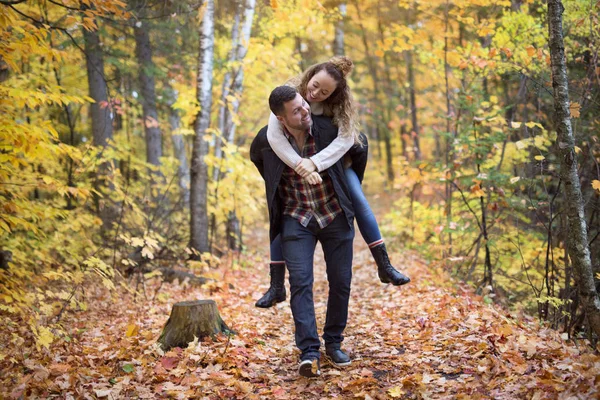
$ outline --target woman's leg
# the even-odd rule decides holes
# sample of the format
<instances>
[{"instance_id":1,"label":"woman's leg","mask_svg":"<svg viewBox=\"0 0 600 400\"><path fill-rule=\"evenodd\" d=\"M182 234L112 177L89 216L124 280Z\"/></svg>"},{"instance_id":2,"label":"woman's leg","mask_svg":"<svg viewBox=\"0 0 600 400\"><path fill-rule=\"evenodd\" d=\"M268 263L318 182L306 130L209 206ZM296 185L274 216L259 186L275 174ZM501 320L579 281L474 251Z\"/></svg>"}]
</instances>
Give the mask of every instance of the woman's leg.
<instances>
[{"instance_id":1,"label":"woman's leg","mask_svg":"<svg viewBox=\"0 0 600 400\"><path fill-rule=\"evenodd\" d=\"M284 282L285 278L285 263L283 257L281 238L279 234L270 245L270 254L271 258L270 269L270 287L260 299L256 302L255 307L268 308L279 302L285 301L286 293Z\"/></svg>"},{"instance_id":2,"label":"woman's leg","mask_svg":"<svg viewBox=\"0 0 600 400\"><path fill-rule=\"evenodd\" d=\"M353 205L356 221L362 236L369 247L384 243L374 214L363 191L357 175L352 168L345 168L345 174Z\"/></svg>"},{"instance_id":3,"label":"woman's leg","mask_svg":"<svg viewBox=\"0 0 600 400\"><path fill-rule=\"evenodd\" d=\"M347 184L350 192L356 219L360 232L372 253L378 267L378 274L382 283L391 283L395 285L402 285L411 282L409 278L395 269L390 262L384 241L381 235L376 219L363 191L357 175L352 168L346 168L345 173Z\"/></svg>"}]
</instances>

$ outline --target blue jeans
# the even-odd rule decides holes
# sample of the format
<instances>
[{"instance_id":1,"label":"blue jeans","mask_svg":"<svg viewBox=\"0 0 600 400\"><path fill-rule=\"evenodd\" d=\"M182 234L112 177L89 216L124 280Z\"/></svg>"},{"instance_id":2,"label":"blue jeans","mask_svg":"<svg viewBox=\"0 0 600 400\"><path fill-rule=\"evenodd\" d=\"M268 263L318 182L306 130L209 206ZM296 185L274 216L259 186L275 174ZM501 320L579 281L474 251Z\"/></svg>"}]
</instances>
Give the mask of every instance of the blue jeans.
<instances>
[{"instance_id":1,"label":"blue jeans","mask_svg":"<svg viewBox=\"0 0 600 400\"><path fill-rule=\"evenodd\" d=\"M375 216L365 196L356 172L351 168L344 168L345 175L348 188L350 192L352 204L355 212L356 221L363 238L368 245L374 242L381 240L382 238Z\"/></svg>"},{"instance_id":2,"label":"blue jeans","mask_svg":"<svg viewBox=\"0 0 600 400\"><path fill-rule=\"evenodd\" d=\"M295 326L295 337L296 345L301 350L301 360L320 357L319 349L320 343L317 330L313 297L313 264L314 252L317 241L321 242L325 258L329 289L326 319L323 336L326 345L340 344L343 340L343 332L346 327L352 275L352 265L354 229L349 227L345 215L341 214L326 227L321 229L314 217L305 228L294 218L287 216L283 216L282 229L282 239L284 259L288 269L291 295L290 303Z\"/></svg>"},{"instance_id":3,"label":"blue jeans","mask_svg":"<svg viewBox=\"0 0 600 400\"><path fill-rule=\"evenodd\" d=\"M352 168L345 168L345 175L355 213L356 222L363 238L368 245L382 239L382 237L374 214L367 200L357 175ZM279 263L284 260L281 246L281 238L279 234L270 245L271 262Z\"/></svg>"}]
</instances>

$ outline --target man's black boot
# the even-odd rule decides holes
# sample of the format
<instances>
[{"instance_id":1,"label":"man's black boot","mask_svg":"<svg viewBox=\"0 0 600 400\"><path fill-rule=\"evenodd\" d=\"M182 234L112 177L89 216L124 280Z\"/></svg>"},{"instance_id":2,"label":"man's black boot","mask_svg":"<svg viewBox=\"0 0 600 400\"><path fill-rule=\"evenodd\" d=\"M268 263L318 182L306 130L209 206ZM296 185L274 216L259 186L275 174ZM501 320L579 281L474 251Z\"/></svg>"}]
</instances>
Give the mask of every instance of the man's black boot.
<instances>
[{"instance_id":1,"label":"man's black boot","mask_svg":"<svg viewBox=\"0 0 600 400\"><path fill-rule=\"evenodd\" d=\"M351 358L341 349L339 343L334 345L326 345L326 354L331 361L337 366L347 366L351 364Z\"/></svg>"},{"instance_id":2,"label":"man's black boot","mask_svg":"<svg viewBox=\"0 0 600 400\"><path fill-rule=\"evenodd\" d=\"M410 278L399 272L391 265L384 242L382 244L375 246L370 249L378 267L378 274L381 282L386 283L391 283L394 285L398 286L406 284L410 282Z\"/></svg>"},{"instance_id":3,"label":"man's black boot","mask_svg":"<svg viewBox=\"0 0 600 400\"><path fill-rule=\"evenodd\" d=\"M255 306L261 308L267 308L271 307L277 303L285 301L286 297L286 292L284 284L285 274L285 270L286 268L284 262L279 264L270 264L270 286L266 293L256 302Z\"/></svg>"}]
</instances>

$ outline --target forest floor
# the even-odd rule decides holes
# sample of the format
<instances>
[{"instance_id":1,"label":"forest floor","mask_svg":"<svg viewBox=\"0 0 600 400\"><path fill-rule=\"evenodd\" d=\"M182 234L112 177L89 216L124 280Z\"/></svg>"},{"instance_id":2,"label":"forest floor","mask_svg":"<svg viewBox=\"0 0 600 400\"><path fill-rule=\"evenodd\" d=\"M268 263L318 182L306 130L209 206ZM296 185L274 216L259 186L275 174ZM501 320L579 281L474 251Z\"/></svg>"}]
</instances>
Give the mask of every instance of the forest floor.
<instances>
[{"instance_id":1,"label":"forest floor","mask_svg":"<svg viewBox=\"0 0 600 400\"><path fill-rule=\"evenodd\" d=\"M394 264L412 278L412 283L400 288L378 282L375 265L366 246L358 236L355 242L355 262L349 320L343 345L354 360L349 367L337 368L322 358L322 377L309 379L297 376L298 355L293 338L293 323L288 300L270 309L260 309L253 306L268 284L266 237L264 231L259 229L246 245L261 252L244 254L237 260L223 259L220 267L203 272L216 279L201 287L191 287L186 283L160 284L157 278L146 281L145 295L136 296L123 290L112 294L99 287L87 293L90 310L73 312L62 319L70 334L69 340L53 344L49 350L28 351L27 343L20 349L2 349L6 356L0 363L0 398L109 398L296 399L356 398L361 399L456 399L575 399L600 398L600 358L584 346L566 342L559 333L542 327L532 317L512 315L496 306L486 304L481 297L451 279L444 271L430 266L412 253L396 250L390 254ZM162 354L155 345L175 301L214 298L224 321L238 333L232 337L220 336ZM327 295L327 284L322 253L317 250L314 288L318 327L323 327ZM8 335L25 335L27 327L16 324L2 329L0 339L5 343Z\"/></svg>"}]
</instances>

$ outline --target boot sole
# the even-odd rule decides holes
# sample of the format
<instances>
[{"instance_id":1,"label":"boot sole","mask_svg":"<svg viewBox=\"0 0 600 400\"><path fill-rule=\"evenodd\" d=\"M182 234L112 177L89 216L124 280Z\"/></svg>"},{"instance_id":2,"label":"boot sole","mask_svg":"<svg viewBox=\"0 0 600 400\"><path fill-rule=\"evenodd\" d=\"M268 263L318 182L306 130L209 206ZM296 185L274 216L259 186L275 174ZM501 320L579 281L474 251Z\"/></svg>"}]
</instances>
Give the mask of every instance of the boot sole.
<instances>
[{"instance_id":1,"label":"boot sole","mask_svg":"<svg viewBox=\"0 0 600 400\"><path fill-rule=\"evenodd\" d=\"M330 356L326 354L326 359L332 363L334 365L338 367L343 367L348 366L352 364L352 360L349 361L344 363L338 363L333 360Z\"/></svg>"},{"instance_id":2,"label":"boot sole","mask_svg":"<svg viewBox=\"0 0 600 400\"><path fill-rule=\"evenodd\" d=\"M260 308L270 308L277 304L277 303L284 302L285 300L285 298L281 299L277 299L270 303L271 304L264 305L260 305L257 303L255 303L255 307Z\"/></svg>"}]
</instances>

